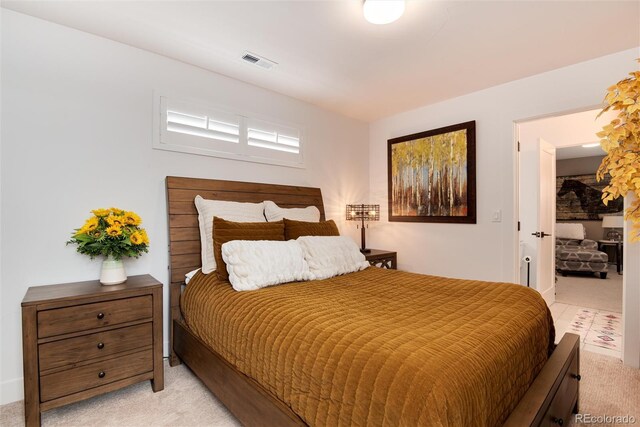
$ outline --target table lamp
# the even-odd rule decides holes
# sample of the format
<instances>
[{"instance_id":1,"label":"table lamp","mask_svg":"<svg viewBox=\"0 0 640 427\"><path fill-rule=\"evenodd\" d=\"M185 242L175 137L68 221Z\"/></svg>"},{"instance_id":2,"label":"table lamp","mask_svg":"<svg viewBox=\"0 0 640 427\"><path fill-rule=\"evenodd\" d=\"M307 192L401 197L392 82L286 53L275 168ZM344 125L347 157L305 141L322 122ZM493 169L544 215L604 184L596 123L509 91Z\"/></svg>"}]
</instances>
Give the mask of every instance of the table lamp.
<instances>
[{"instance_id":1,"label":"table lamp","mask_svg":"<svg viewBox=\"0 0 640 427\"><path fill-rule=\"evenodd\" d=\"M372 251L366 248L365 239L365 229L368 225L365 226L365 222L374 221L379 221L380 217L380 205L360 204L348 204L346 207L346 220L351 221L362 221L358 226L361 230L361 247L360 251L363 253L368 253Z\"/></svg>"},{"instance_id":2,"label":"table lamp","mask_svg":"<svg viewBox=\"0 0 640 427\"><path fill-rule=\"evenodd\" d=\"M624 221L623 216L619 215L606 215L608 216L603 216L602 227L610 229L606 235L607 239L611 240L618 241L622 240L622 234L616 229L622 229L624 226Z\"/></svg>"}]
</instances>

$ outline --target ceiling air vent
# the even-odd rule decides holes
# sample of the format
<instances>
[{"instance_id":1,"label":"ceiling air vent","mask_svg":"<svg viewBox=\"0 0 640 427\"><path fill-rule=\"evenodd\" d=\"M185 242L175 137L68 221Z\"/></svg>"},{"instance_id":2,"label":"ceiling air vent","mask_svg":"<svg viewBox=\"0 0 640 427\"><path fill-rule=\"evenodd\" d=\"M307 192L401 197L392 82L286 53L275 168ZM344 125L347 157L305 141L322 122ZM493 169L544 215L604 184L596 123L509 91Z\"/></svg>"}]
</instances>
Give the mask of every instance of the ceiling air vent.
<instances>
[{"instance_id":1,"label":"ceiling air vent","mask_svg":"<svg viewBox=\"0 0 640 427\"><path fill-rule=\"evenodd\" d=\"M275 62L255 54L249 52L245 52L242 57L243 60L247 62L255 65L265 69L270 69L276 66L278 64Z\"/></svg>"}]
</instances>

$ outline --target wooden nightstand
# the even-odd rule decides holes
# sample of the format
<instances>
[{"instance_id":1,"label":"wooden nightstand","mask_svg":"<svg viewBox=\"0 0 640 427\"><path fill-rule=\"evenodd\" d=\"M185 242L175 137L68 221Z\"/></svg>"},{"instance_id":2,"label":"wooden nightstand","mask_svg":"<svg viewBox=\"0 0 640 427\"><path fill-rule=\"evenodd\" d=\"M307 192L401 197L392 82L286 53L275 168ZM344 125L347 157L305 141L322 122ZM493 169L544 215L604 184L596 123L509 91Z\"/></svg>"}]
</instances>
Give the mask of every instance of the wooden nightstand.
<instances>
[{"instance_id":1,"label":"wooden nightstand","mask_svg":"<svg viewBox=\"0 0 640 427\"><path fill-rule=\"evenodd\" d=\"M162 341L163 306L162 301L162 284L149 275L131 276L121 285L103 286L97 281L92 281L33 287L29 288L22 302L23 358L24 374L25 422L27 427L40 425L41 412L118 389L131 384L146 380L151 380L153 392L164 389Z\"/></svg>"},{"instance_id":2,"label":"wooden nightstand","mask_svg":"<svg viewBox=\"0 0 640 427\"><path fill-rule=\"evenodd\" d=\"M375 249L370 249L370 252L364 253L366 260L369 261L370 265L383 268L392 269L397 269L397 252L388 251Z\"/></svg>"}]
</instances>

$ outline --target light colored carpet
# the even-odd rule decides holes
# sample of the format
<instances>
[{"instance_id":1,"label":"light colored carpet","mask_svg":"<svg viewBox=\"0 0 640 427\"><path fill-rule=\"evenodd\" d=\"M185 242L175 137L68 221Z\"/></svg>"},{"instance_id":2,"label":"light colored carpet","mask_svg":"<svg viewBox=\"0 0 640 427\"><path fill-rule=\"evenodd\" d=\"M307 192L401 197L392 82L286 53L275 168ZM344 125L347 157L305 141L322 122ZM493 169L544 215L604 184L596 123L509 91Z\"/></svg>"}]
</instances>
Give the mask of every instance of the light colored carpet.
<instances>
[{"instance_id":1,"label":"light colored carpet","mask_svg":"<svg viewBox=\"0 0 640 427\"><path fill-rule=\"evenodd\" d=\"M618 313L622 312L622 276L616 272L615 265L609 269L608 275L606 279L601 279L595 275L570 275L564 277L558 274L556 286L556 296L555 301L566 304L609 311Z\"/></svg>"},{"instance_id":2,"label":"light colored carpet","mask_svg":"<svg viewBox=\"0 0 640 427\"><path fill-rule=\"evenodd\" d=\"M75 426L80 427L101 426L127 427L148 426L207 426L234 427L242 425L230 413L205 387L184 364L171 368L165 362L165 390L153 394L150 383L146 381L114 392L42 413L42 423L43 427L54 426ZM0 427L13 427L24 426L23 401L0 406Z\"/></svg>"},{"instance_id":3,"label":"light colored carpet","mask_svg":"<svg viewBox=\"0 0 640 427\"><path fill-rule=\"evenodd\" d=\"M640 371L623 365L621 360L587 351L581 351L580 367L582 379L580 385L580 393L579 410L581 414L589 414L593 416L623 416L627 415L635 417L635 423L640 422ZM569 425L578 426L585 424L573 422ZM591 425L606 426L618 424L591 424Z\"/></svg>"},{"instance_id":4,"label":"light colored carpet","mask_svg":"<svg viewBox=\"0 0 640 427\"><path fill-rule=\"evenodd\" d=\"M165 390L158 393L152 392L149 382L140 383L118 391L44 413L42 419L44 427L55 426L209 426L240 426L237 421L184 365L173 368L165 367ZM595 415L634 415L640 421L640 371L622 365L621 360L585 351L581 351L581 373L583 378L581 384L580 412ZM0 425L4 427L24 426L22 401L0 406Z\"/></svg>"}]
</instances>

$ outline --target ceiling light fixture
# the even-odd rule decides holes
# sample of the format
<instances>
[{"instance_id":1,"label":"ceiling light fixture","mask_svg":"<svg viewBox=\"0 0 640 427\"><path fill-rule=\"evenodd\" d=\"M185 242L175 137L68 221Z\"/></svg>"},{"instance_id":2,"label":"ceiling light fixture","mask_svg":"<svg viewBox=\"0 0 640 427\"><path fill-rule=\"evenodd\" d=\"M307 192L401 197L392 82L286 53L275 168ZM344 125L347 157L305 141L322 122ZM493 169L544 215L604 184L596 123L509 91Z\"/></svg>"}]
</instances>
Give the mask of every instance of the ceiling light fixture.
<instances>
[{"instance_id":1,"label":"ceiling light fixture","mask_svg":"<svg viewBox=\"0 0 640 427\"><path fill-rule=\"evenodd\" d=\"M582 147L585 148L591 148L595 147L600 146L600 143L598 142L596 143L591 143L583 144Z\"/></svg>"},{"instance_id":2,"label":"ceiling light fixture","mask_svg":"<svg viewBox=\"0 0 640 427\"><path fill-rule=\"evenodd\" d=\"M371 23L381 25L390 23L395 21L403 15L405 8L405 0L364 0L363 9L364 16L367 21Z\"/></svg>"}]
</instances>

